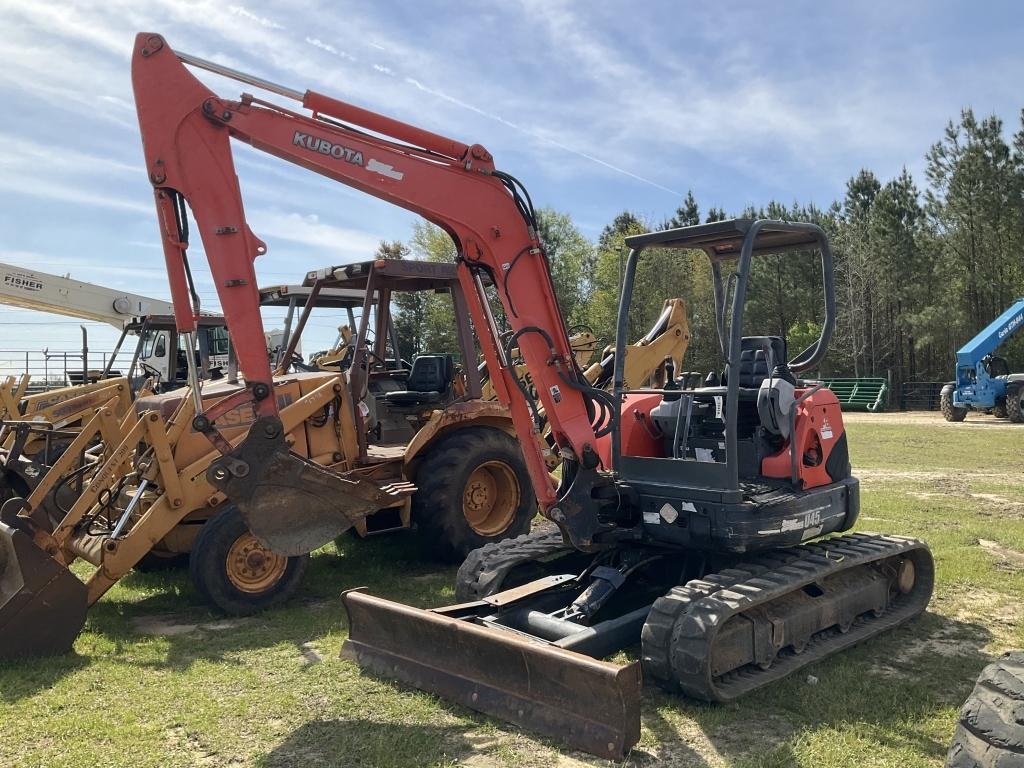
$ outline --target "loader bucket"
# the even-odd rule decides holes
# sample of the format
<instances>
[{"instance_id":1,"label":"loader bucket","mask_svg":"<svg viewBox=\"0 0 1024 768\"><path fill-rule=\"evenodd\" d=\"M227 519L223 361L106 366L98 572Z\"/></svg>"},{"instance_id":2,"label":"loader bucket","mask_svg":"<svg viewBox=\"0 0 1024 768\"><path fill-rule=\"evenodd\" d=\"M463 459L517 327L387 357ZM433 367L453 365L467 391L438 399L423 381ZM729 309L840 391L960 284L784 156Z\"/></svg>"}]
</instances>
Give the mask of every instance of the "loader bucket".
<instances>
[{"instance_id":1,"label":"loader bucket","mask_svg":"<svg viewBox=\"0 0 1024 768\"><path fill-rule=\"evenodd\" d=\"M515 633L480 626L433 611L414 608L351 590L342 596L348 619L349 634L341 653L368 670L567 743L573 747L610 759L621 759L640 738L640 664L617 665L525 638Z\"/></svg>"},{"instance_id":2,"label":"loader bucket","mask_svg":"<svg viewBox=\"0 0 1024 768\"><path fill-rule=\"evenodd\" d=\"M267 417L257 420L250 429L249 436L231 451L212 462L206 476L212 485L226 494L239 509L251 532L266 547L279 555L294 556L305 554L329 542L367 515L391 504L396 498L391 487L382 487L363 479L352 479L328 470L289 450L279 419Z\"/></svg>"},{"instance_id":3,"label":"loader bucket","mask_svg":"<svg viewBox=\"0 0 1024 768\"><path fill-rule=\"evenodd\" d=\"M0 661L26 657L54 655L68 652L85 623L87 607L87 593L85 585L66 567L37 546L30 535L22 530L0 522Z\"/></svg>"}]
</instances>

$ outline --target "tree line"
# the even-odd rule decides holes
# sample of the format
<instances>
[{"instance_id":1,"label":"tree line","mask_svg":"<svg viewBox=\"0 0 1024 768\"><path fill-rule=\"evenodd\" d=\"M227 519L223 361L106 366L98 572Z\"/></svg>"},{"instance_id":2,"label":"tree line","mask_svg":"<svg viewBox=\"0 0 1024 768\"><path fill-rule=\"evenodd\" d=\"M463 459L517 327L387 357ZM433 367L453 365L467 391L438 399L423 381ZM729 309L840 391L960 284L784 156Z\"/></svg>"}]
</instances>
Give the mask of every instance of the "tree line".
<instances>
[{"instance_id":1,"label":"tree line","mask_svg":"<svg viewBox=\"0 0 1024 768\"><path fill-rule=\"evenodd\" d=\"M614 338L615 320L628 235L737 217L814 222L828 233L835 258L837 325L821 374L829 376L888 376L895 383L952 379L955 351L1024 293L1024 109L1019 130L1008 139L1002 121L994 115L980 120L966 108L926 153L925 177L920 185L906 169L886 182L866 168L848 179L844 197L823 208L810 203L770 201L762 207L730 212L711 206L704 215L692 192L662 221L652 221L626 209L615 217L593 243L580 232L568 214L549 208L538 209L540 229L563 313L570 328L585 327L609 344ZM692 339L684 368L705 372L719 368L710 265L703 252L651 248L643 253L637 273L629 322L630 340L639 339L656 320L664 299L678 296L687 300ZM823 319L821 268L816 253L759 256L753 265L743 332L786 336L791 357L817 338ZM455 350L450 302L439 296L407 295L396 298L400 351L407 360L420 351ZM456 257L451 239L437 227L424 223L416 225L409 242L382 243L377 256L450 261ZM1024 339L1014 339L1000 350L1014 370L1024 370Z\"/></svg>"}]
</instances>

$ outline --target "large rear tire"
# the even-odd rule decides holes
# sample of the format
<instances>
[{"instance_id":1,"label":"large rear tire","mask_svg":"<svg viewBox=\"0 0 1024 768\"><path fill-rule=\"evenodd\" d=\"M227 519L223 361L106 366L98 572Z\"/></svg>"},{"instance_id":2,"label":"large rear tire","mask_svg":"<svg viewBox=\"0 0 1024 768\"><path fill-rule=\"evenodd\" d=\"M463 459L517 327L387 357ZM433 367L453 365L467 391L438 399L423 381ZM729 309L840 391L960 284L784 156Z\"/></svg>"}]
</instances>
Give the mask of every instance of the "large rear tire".
<instances>
[{"instance_id":1,"label":"large rear tire","mask_svg":"<svg viewBox=\"0 0 1024 768\"><path fill-rule=\"evenodd\" d=\"M230 615L244 616L281 604L290 598L299 587L308 565L310 555L287 557L276 554L264 548L251 533L237 508L228 504L203 525L194 542L190 557L190 577L196 589L207 603Z\"/></svg>"},{"instance_id":2,"label":"large rear tire","mask_svg":"<svg viewBox=\"0 0 1024 768\"><path fill-rule=\"evenodd\" d=\"M491 427L466 427L442 438L430 447L416 474L417 491L412 500L413 519L435 555L444 561L459 562L472 551L489 543L515 537L527 532L537 511L536 499L519 444L505 432Z\"/></svg>"},{"instance_id":3,"label":"large rear tire","mask_svg":"<svg viewBox=\"0 0 1024 768\"><path fill-rule=\"evenodd\" d=\"M1014 423L1024 423L1024 387L1019 386L1006 389L1006 414L1010 421Z\"/></svg>"},{"instance_id":4,"label":"large rear tire","mask_svg":"<svg viewBox=\"0 0 1024 768\"><path fill-rule=\"evenodd\" d=\"M953 402L951 393L943 391L940 396L940 410L942 414L947 422L962 422L966 417L968 409L967 408L955 406Z\"/></svg>"},{"instance_id":5,"label":"large rear tire","mask_svg":"<svg viewBox=\"0 0 1024 768\"><path fill-rule=\"evenodd\" d=\"M946 768L1021 768L1024 764L1024 652L1006 653L996 662L986 667L979 677L976 686L960 711L956 730L946 763Z\"/></svg>"}]
</instances>

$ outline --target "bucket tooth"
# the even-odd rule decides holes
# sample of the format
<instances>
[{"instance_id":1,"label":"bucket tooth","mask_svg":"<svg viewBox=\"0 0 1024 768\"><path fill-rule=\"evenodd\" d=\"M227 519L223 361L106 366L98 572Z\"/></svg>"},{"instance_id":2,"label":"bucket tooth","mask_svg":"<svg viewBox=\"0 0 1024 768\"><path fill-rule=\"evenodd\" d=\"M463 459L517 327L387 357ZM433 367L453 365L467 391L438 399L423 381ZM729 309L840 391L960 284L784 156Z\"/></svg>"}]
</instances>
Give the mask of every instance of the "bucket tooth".
<instances>
[{"instance_id":1,"label":"bucket tooth","mask_svg":"<svg viewBox=\"0 0 1024 768\"><path fill-rule=\"evenodd\" d=\"M343 645L342 655L371 671L551 737L607 759L621 759L639 739L641 676L639 663L619 665L571 652L512 632L477 625L434 611L418 609L350 590L342 596L348 619L349 636Z\"/></svg>"},{"instance_id":2,"label":"bucket tooth","mask_svg":"<svg viewBox=\"0 0 1024 768\"><path fill-rule=\"evenodd\" d=\"M65 566L40 549L25 531L0 523L0 661L36 656L58 655L70 651L74 641L84 625L87 608L87 587Z\"/></svg>"}]
</instances>

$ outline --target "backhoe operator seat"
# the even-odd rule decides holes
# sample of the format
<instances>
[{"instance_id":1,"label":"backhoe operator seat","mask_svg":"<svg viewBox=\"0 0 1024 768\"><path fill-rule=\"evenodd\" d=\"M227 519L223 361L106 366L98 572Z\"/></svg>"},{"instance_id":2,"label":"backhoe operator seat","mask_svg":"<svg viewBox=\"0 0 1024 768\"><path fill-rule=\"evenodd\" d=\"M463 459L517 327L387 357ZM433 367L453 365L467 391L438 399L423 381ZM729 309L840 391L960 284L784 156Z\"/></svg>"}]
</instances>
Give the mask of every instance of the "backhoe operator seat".
<instances>
[{"instance_id":1,"label":"backhoe operator seat","mask_svg":"<svg viewBox=\"0 0 1024 768\"><path fill-rule=\"evenodd\" d=\"M415 358L404 390L388 392L384 399L388 404L398 406L409 406L439 403L448 393L452 383L454 367L452 356L445 354L425 354Z\"/></svg>"}]
</instances>

